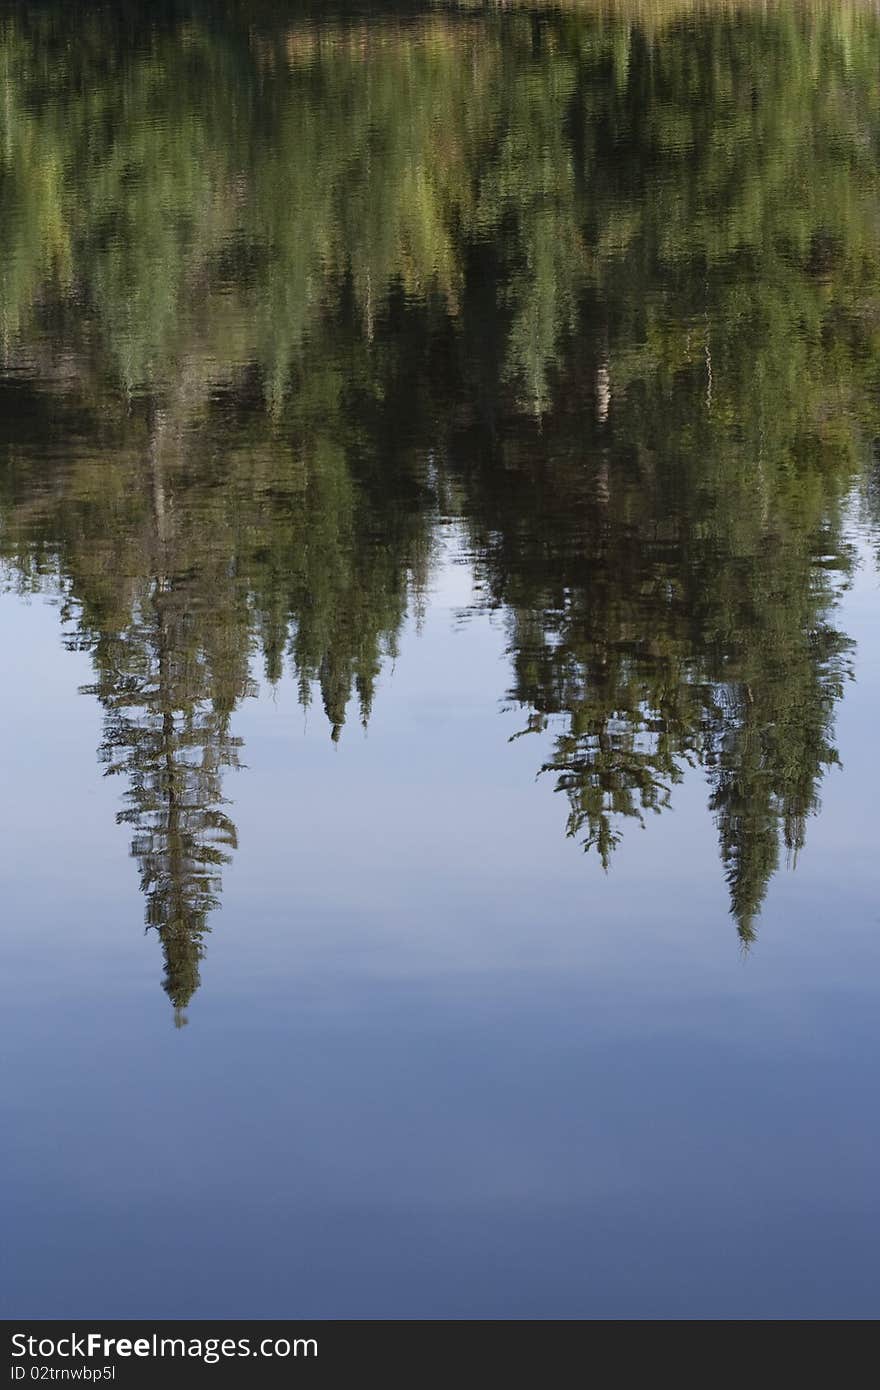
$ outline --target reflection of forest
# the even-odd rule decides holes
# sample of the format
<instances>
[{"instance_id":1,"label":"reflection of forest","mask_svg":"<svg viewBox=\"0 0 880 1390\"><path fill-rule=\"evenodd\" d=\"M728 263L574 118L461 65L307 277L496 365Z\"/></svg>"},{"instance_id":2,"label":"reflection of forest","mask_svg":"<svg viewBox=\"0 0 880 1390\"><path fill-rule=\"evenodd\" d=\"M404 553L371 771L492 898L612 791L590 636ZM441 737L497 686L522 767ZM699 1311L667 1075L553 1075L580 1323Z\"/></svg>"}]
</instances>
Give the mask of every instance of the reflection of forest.
<instances>
[{"instance_id":1,"label":"reflection of forest","mask_svg":"<svg viewBox=\"0 0 880 1390\"><path fill-rule=\"evenodd\" d=\"M846 670L848 642L832 625L833 598L851 566L840 515L876 431L880 97L875 81L880 21L866 8L829 5L697 12L685 26L576 12L511 11L276 28L243 3L222 26L172 17L126 42L81 15L76 46L53 6L19 7L2 32L0 347L6 359L0 497L3 551L20 583L62 581L76 641L91 650L107 725L101 758L127 778L126 810L152 925L164 941L168 993L180 1012L197 984L201 940L235 830L222 808L221 771L237 761L230 716L248 689L254 651L273 681L289 662L305 702L317 687L336 738L353 694L366 720L380 667L429 571L437 517L459 516L488 603L507 614L515 699L526 730L553 730L546 764L569 801L569 830L608 859L626 818L662 808L687 762L705 767L737 927L747 941L782 846L796 854L833 749L832 716Z\"/></svg>"}]
</instances>

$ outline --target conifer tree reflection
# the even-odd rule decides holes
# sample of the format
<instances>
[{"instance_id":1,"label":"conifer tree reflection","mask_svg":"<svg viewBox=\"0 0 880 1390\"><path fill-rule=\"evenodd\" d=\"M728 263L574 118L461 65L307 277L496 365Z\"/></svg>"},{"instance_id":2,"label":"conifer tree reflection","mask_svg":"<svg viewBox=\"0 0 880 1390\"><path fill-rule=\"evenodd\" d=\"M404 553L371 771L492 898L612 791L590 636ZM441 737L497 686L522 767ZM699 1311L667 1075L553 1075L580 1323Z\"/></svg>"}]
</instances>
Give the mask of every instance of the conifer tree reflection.
<instances>
[{"instance_id":1,"label":"conifer tree reflection","mask_svg":"<svg viewBox=\"0 0 880 1390\"><path fill-rule=\"evenodd\" d=\"M99 698L105 712L104 737L98 754L108 774L125 776L127 785L119 821L132 827L131 851L139 866L147 926L158 931L165 962L164 987L174 1007L177 1026L186 1022L185 1010L198 986L209 912L218 905L222 868L236 844L236 828L223 807L222 773L238 764L239 741L230 735L230 715L248 684L246 650L236 654L217 626L217 607L229 621L229 606L224 604L223 564L209 565L203 550L195 554L179 531L180 524L165 476L161 418L154 427L149 460L150 499L144 559L152 559L152 573L143 574L130 620L123 633L99 636L94 653L98 679L88 690Z\"/></svg>"},{"instance_id":2,"label":"conifer tree reflection","mask_svg":"<svg viewBox=\"0 0 880 1390\"><path fill-rule=\"evenodd\" d=\"M739 425L749 409L737 392L707 413L699 373L682 371L672 387L658 387L655 367L645 370L604 420L586 398L571 420L561 402L577 400L575 383L565 374L559 382L559 406L526 441L521 428L500 439L501 460L482 470L469 507L473 549L493 605L507 609L515 679L509 697L527 712L525 732L553 732L553 753L542 765L569 802L568 833L598 853L606 868L627 822L668 807L672 788L689 764L704 767L735 919L744 944L754 936L754 923L782 848L793 861L803 843L807 818L817 809L822 775L834 764L833 717L849 667L850 642L833 623L837 597L853 559L842 539L844 499L859 470L859 434L843 448L820 438L825 394L835 390L818 357L808 382L817 418L788 420L778 452L752 450ZM647 419L662 441L662 450L651 449L643 429ZM820 470L808 461L811 450L831 464ZM580 368L591 344L585 336L576 355ZM777 419L787 403L776 393Z\"/></svg>"},{"instance_id":3,"label":"conifer tree reflection","mask_svg":"<svg viewBox=\"0 0 880 1390\"><path fill-rule=\"evenodd\" d=\"M68 537L62 561L74 571L73 591L79 601L74 642L90 650L97 679L85 690L99 698L104 711L104 733L98 756L108 774L126 779L119 822L132 828L131 851L139 867L147 927L158 932L165 962L164 985L179 1025L186 1022L186 1009L197 987L209 915L219 902L222 869L236 845L236 829L224 806L223 772L238 765L240 741L229 731L232 711L249 689L247 625L233 568L200 516L176 494L175 467L181 469L180 444L160 410L153 411L146 459L121 470L133 490L126 501L127 527L121 534L106 530L114 518L105 498L84 479L66 496L63 523ZM100 481L112 496L116 491L106 469Z\"/></svg>"}]
</instances>

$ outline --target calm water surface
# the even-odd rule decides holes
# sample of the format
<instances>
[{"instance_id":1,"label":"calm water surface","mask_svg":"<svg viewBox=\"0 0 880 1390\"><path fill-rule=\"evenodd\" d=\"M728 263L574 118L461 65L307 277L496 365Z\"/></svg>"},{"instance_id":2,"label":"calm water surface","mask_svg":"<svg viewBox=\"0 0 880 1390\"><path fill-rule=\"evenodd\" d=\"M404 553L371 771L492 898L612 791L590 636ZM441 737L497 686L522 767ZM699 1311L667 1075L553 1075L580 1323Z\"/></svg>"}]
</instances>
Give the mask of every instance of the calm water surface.
<instances>
[{"instance_id":1,"label":"calm water surface","mask_svg":"<svg viewBox=\"0 0 880 1390\"><path fill-rule=\"evenodd\" d=\"M393 6L188 4L0 6L0 688L6 1238L5 1313L17 1317L871 1317L880 1313L877 1077L880 977L876 799L880 694L880 14L869 3Z\"/></svg>"}]
</instances>

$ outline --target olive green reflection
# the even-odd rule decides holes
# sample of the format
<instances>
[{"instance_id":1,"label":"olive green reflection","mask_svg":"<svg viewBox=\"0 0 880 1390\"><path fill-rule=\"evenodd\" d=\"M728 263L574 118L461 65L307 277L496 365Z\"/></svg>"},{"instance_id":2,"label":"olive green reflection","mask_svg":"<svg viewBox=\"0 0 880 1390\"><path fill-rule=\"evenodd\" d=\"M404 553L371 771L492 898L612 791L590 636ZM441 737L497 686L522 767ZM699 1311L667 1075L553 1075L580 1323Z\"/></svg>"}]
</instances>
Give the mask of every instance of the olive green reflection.
<instances>
[{"instance_id":1,"label":"olive green reflection","mask_svg":"<svg viewBox=\"0 0 880 1390\"><path fill-rule=\"evenodd\" d=\"M164 945L167 990L180 1019L197 985L204 936L235 835L221 781L240 753L230 722L258 667L273 681L290 668L305 704L318 691L335 739L353 699L366 722L382 666L429 577L440 522L458 520L485 598L508 623L512 699L568 805L567 830L608 862L626 825L664 807L688 763L704 767L737 929L747 944L781 852L796 857L834 751L833 718L851 656L833 609L853 563L843 530L846 501L865 476L877 427L880 21L862 6L781 4L776 7L466 7L411 16L272 20L260 5L108 19L20 5L2 27L0 332L3 352L2 548L13 584L61 585L70 640L89 649L106 718L101 760L126 780L125 808L151 925Z\"/></svg>"}]
</instances>

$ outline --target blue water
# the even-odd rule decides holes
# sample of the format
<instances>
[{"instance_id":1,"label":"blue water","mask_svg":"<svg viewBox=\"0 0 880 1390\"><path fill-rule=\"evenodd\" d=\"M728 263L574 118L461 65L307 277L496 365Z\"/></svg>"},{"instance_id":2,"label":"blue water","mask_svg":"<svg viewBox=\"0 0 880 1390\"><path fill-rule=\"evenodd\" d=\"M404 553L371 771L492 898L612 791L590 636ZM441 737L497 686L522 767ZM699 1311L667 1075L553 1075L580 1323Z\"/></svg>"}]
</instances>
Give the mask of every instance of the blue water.
<instances>
[{"instance_id":1,"label":"blue water","mask_svg":"<svg viewBox=\"0 0 880 1390\"><path fill-rule=\"evenodd\" d=\"M533 761L495 701L503 639L487 620L456 623L463 573L443 571L421 632L409 630L368 734L337 750L284 688L243 705L237 721L249 753L232 789L240 837L189 1028L168 1028L153 936L135 930L138 911L123 829L112 834L116 787L95 772L96 703L74 693L88 674L83 656L61 651L54 608L5 597L0 608L3 650L16 652L16 681L0 685L0 718L9 731L2 817L9 1158L14 1202L6 1220L13 1316L128 1317L870 1317L876 1313L877 1235L876 981L880 957L874 863L872 762L858 753L871 736L880 688L877 576L866 566L845 603L846 626L859 640L859 672L838 716L843 769L830 776L807 856L773 883L758 942L745 957L729 927L700 774L688 778L669 813L624 844L609 876L559 834L557 798L533 776Z\"/></svg>"}]
</instances>

